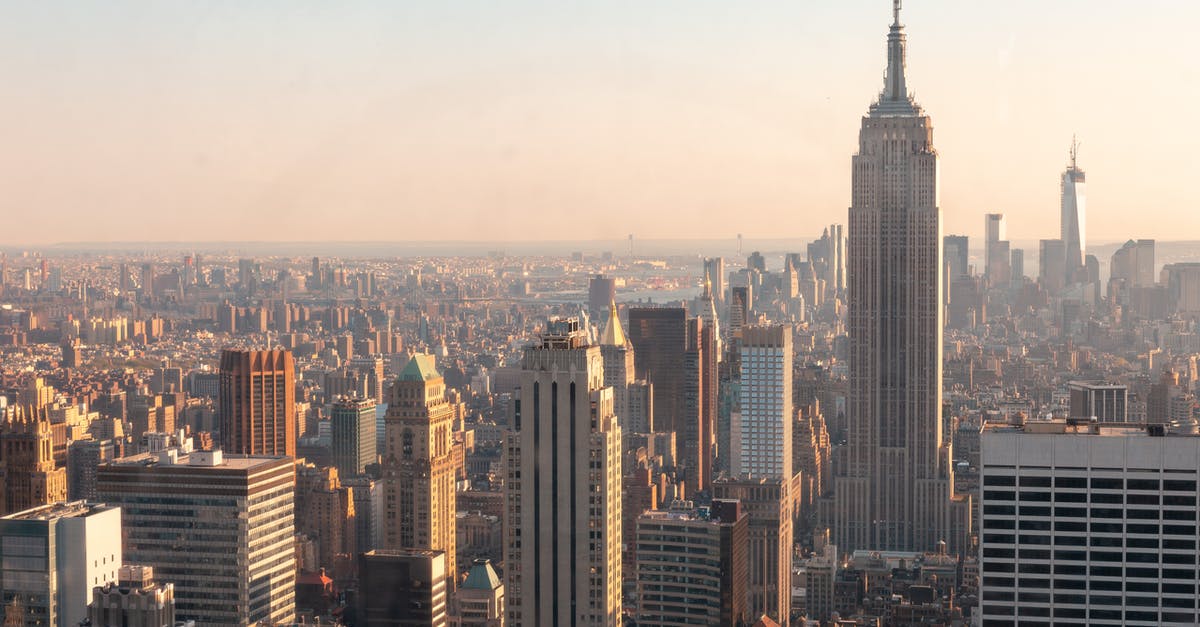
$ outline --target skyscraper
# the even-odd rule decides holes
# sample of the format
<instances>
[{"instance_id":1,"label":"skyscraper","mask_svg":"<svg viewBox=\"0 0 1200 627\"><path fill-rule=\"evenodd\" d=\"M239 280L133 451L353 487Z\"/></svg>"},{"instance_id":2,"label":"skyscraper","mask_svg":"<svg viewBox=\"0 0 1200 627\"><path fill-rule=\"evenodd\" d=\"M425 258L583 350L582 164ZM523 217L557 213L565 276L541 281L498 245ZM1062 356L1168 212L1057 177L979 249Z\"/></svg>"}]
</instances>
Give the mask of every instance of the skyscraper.
<instances>
[{"instance_id":1,"label":"skyscraper","mask_svg":"<svg viewBox=\"0 0 1200 627\"><path fill-rule=\"evenodd\" d=\"M350 478L364 473L367 465L376 463L376 405L373 399L342 397L335 402L330 413L332 432L332 450L334 463L341 477Z\"/></svg>"},{"instance_id":2,"label":"skyscraper","mask_svg":"<svg viewBox=\"0 0 1200 627\"><path fill-rule=\"evenodd\" d=\"M725 272L725 265L723 257L704 258L704 275L708 282L711 288L712 297L717 301L724 302L725 298L726 279Z\"/></svg>"},{"instance_id":3,"label":"skyscraper","mask_svg":"<svg viewBox=\"0 0 1200 627\"><path fill-rule=\"evenodd\" d=\"M105 505L76 501L39 506L0 518L0 549L4 553L0 565L0 601L7 606L16 596L25 609L26 619L21 625L74 626L86 619L93 586L115 581L122 563L121 509Z\"/></svg>"},{"instance_id":4,"label":"skyscraper","mask_svg":"<svg viewBox=\"0 0 1200 627\"><path fill-rule=\"evenodd\" d=\"M1087 252L1086 243L1086 197L1085 192L1086 180L1085 173L1077 167L1078 143L1073 141L1070 153L1070 164L1062 175L1061 190L1061 230L1060 239L1063 241L1066 255L1066 283L1085 281L1083 271Z\"/></svg>"},{"instance_id":5,"label":"skyscraper","mask_svg":"<svg viewBox=\"0 0 1200 627\"><path fill-rule=\"evenodd\" d=\"M453 432L454 408L446 399L444 378L437 372L432 355L416 354L408 362L393 385L385 421L386 441L383 463L385 510L383 536L383 549L425 549L445 552L445 570L448 589L452 592L457 578L455 463Z\"/></svg>"},{"instance_id":6,"label":"skyscraper","mask_svg":"<svg viewBox=\"0 0 1200 627\"><path fill-rule=\"evenodd\" d=\"M653 408L652 392L653 388L648 382L636 379L635 352L624 333L615 303L610 303L610 313L600 340L600 345L604 363L604 377L605 385L613 388L614 398L614 411L625 434L650 432L653 424L652 414Z\"/></svg>"},{"instance_id":7,"label":"skyscraper","mask_svg":"<svg viewBox=\"0 0 1200 627\"><path fill-rule=\"evenodd\" d=\"M701 318L690 318L683 308L630 308L629 313L629 339L635 350L635 363L638 378L648 380L654 387L654 428L656 432L674 432L678 438L680 453L679 467L688 495L704 489L710 477L715 421L716 397L716 345L715 328L705 324Z\"/></svg>"},{"instance_id":8,"label":"skyscraper","mask_svg":"<svg viewBox=\"0 0 1200 627\"><path fill-rule=\"evenodd\" d=\"M132 563L151 566L158 577L174 584L178 618L191 619L201 626L292 623L295 613L296 558L294 533L295 463L287 457L224 456L222 451L192 451L190 438L182 447L122 458L99 467L97 490L102 501L121 506L125 557Z\"/></svg>"},{"instance_id":9,"label":"skyscraper","mask_svg":"<svg viewBox=\"0 0 1200 627\"><path fill-rule=\"evenodd\" d=\"M0 425L0 514L8 514L65 500L68 496L67 469L57 467L54 455L54 444L50 418L45 408L32 405L23 405L15 408L8 422Z\"/></svg>"},{"instance_id":10,"label":"skyscraper","mask_svg":"<svg viewBox=\"0 0 1200 627\"><path fill-rule=\"evenodd\" d=\"M739 477L778 478L788 481L792 476L792 428L794 420L792 405L792 330L790 325L745 326L740 347L740 411L734 414L732 429L732 474Z\"/></svg>"},{"instance_id":11,"label":"skyscraper","mask_svg":"<svg viewBox=\"0 0 1200 627\"><path fill-rule=\"evenodd\" d=\"M1039 241L1039 279L1043 288L1052 294L1057 294L1065 288L1067 273L1067 263L1064 242L1060 239L1048 240L1044 239Z\"/></svg>"},{"instance_id":12,"label":"skyscraper","mask_svg":"<svg viewBox=\"0 0 1200 627\"><path fill-rule=\"evenodd\" d=\"M927 550L949 536L952 481L948 447L942 444L942 290L941 219L938 203L938 158L932 142L932 121L907 92L905 73L905 36L900 19L900 0L894 0L894 18L888 38L888 63L885 88L862 121L858 154L853 157L852 204L849 210L849 354L848 445L835 487L835 536L840 549Z\"/></svg>"},{"instance_id":13,"label":"skyscraper","mask_svg":"<svg viewBox=\"0 0 1200 627\"><path fill-rule=\"evenodd\" d=\"M505 567L508 625L615 625L621 624L621 595L622 575L621 430L614 415L612 390L603 385L603 359L599 347L586 345L586 336L575 319L552 319L539 344L525 348L515 408L505 442L506 478Z\"/></svg>"},{"instance_id":14,"label":"skyscraper","mask_svg":"<svg viewBox=\"0 0 1200 627\"><path fill-rule=\"evenodd\" d=\"M221 357L219 403L220 411L222 447L226 453L237 454L283 456L296 456L297 424L295 414L295 369L292 352L284 350L224 350Z\"/></svg>"}]
</instances>

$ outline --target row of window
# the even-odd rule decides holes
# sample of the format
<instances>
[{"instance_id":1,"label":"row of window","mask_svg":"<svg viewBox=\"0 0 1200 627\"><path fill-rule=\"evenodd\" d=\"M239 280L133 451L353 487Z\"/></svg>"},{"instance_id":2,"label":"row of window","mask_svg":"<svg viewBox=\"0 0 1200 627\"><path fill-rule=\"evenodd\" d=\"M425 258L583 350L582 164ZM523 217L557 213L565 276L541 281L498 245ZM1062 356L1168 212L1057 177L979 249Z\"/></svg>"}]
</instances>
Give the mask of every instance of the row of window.
<instances>
[{"instance_id":1,"label":"row of window","mask_svg":"<svg viewBox=\"0 0 1200 627\"><path fill-rule=\"evenodd\" d=\"M1020 487L1025 487L1091 489L1156 491L1161 489L1166 491L1197 492L1197 480L1133 478L1126 479L1109 477L1021 476L1019 482ZM1014 486L1018 484L1017 477L1010 475L985 475L983 481L984 487L999 486Z\"/></svg>"}]
</instances>

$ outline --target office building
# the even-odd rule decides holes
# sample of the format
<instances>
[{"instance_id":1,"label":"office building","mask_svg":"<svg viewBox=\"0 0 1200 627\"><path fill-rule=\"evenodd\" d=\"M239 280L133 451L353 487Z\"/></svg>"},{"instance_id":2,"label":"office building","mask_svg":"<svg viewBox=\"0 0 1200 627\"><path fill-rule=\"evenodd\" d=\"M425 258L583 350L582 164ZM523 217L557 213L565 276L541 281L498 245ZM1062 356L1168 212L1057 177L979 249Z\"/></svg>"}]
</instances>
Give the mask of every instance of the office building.
<instances>
[{"instance_id":1,"label":"office building","mask_svg":"<svg viewBox=\"0 0 1200 627\"><path fill-rule=\"evenodd\" d=\"M372 627L443 627L448 624L447 583L451 578L446 568L446 552L412 548L377 550L371 551L361 556L358 574L358 592L356 596L356 624Z\"/></svg>"},{"instance_id":2,"label":"office building","mask_svg":"<svg viewBox=\"0 0 1200 627\"><path fill-rule=\"evenodd\" d=\"M488 559L475 559L467 576L457 590L452 605L450 624L456 627L501 627L505 624L504 585Z\"/></svg>"},{"instance_id":3,"label":"office building","mask_svg":"<svg viewBox=\"0 0 1200 627\"><path fill-rule=\"evenodd\" d=\"M589 289L588 306L589 314L593 319L598 321L601 315L609 310L609 304L615 301L616 291L616 279L598 274L589 278Z\"/></svg>"},{"instance_id":4,"label":"office building","mask_svg":"<svg viewBox=\"0 0 1200 627\"><path fill-rule=\"evenodd\" d=\"M788 325L762 325L743 328L740 350L740 408L731 418L731 472L736 477L773 478L789 479L792 475L792 432L794 419L792 401L792 376L793 368L792 327Z\"/></svg>"},{"instance_id":5,"label":"office building","mask_svg":"<svg viewBox=\"0 0 1200 627\"><path fill-rule=\"evenodd\" d=\"M1059 239L1049 240L1044 239L1039 242L1039 280L1043 288L1052 294L1057 294L1063 291L1066 284L1067 261L1066 250L1063 240Z\"/></svg>"},{"instance_id":6,"label":"office building","mask_svg":"<svg viewBox=\"0 0 1200 627\"><path fill-rule=\"evenodd\" d=\"M363 474L367 466L376 462L376 405L375 400L352 397L341 397L335 401L330 412L332 435L332 449L333 461L341 476L347 478Z\"/></svg>"},{"instance_id":7,"label":"office building","mask_svg":"<svg viewBox=\"0 0 1200 627\"><path fill-rule=\"evenodd\" d=\"M1196 602L1197 482L1200 477L1200 437L1165 435L1160 425L1149 426L1057 421L989 426L981 435L982 510L980 615L983 627L1018 624L1111 626L1124 625L1200 625Z\"/></svg>"},{"instance_id":8,"label":"office building","mask_svg":"<svg viewBox=\"0 0 1200 627\"><path fill-rule=\"evenodd\" d=\"M610 303L610 313L600 339L600 346L604 364L604 381L606 386L613 388L614 400L614 411L624 434L649 433L653 427L653 386L646 381L636 379L635 352L623 330L615 303Z\"/></svg>"},{"instance_id":9,"label":"office building","mask_svg":"<svg viewBox=\"0 0 1200 627\"><path fill-rule=\"evenodd\" d=\"M0 509L0 514L14 513L66 500L68 496L67 469L58 467L54 457L54 440L49 416L44 406L18 405L10 414L7 421L0 425Z\"/></svg>"},{"instance_id":10,"label":"office building","mask_svg":"<svg viewBox=\"0 0 1200 627\"><path fill-rule=\"evenodd\" d=\"M704 489L710 477L715 422L717 361L715 329L698 318L689 318L684 308L630 308L628 315L629 327L628 338L635 351L636 376L653 384L654 432L674 432L678 438L679 454L677 475L683 478L688 495Z\"/></svg>"},{"instance_id":11,"label":"office building","mask_svg":"<svg viewBox=\"0 0 1200 627\"><path fill-rule=\"evenodd\" d=\"M777 478L740 479L720 478L713 482L713 501L738 501L742 510L748 514L747 540L746 613L749 617L767 616L781 624L788 624L791 612L793 530L792 482Z\"/></svg>"},{"instance_id":12,"label":"office building","mask_svg":"<svg viewBox=\"0 0 1200 627\"><path fill-rule=\"evenodd\" d=\"M284 350L224 350L221 355L219 399L222 449L229 454L280 456L296 456L297 425L295 410L295 368L292 352Z\"/></svg>"},{"instance_id":13,"label":"office building","mask_svg":"<svg viewBox=\"0 0 1200 627\"><path fill-rule=\"evenodd\" d=\"M98 627L110 626L133 627L172 627L176 625L175 615L174 584L155 581L153 569L147 566L125 565L119 568L116 581L93 587L92 601L88 608L88 617L91 626Z\"/></svg>"},{"instance_id":14,"label":"office building","mask_svg":"<svg viewBox=\"0 0 1200 627\"><path fill-rule=\"evenodd\" d=\"M1004 214L998 213L990 213L985 215L985 276L991 286L1007 286L1011 279L1009 244L1006 238L1006 220Z\"/></svg>"},{"instance_id":15,"label":"office building","mask_svg":"<svg viewBox=\"0 0 1200 627\"><path fill-rule=\"evenodd\" d=\"M955 543L950 537L953 484L949 445L943 445L942 402L942 340L943 336L941 218L938 202L938 157L932 142L932 121L909 95L905 75L905 35L900 20L900 2L896 2L888 43L888 63L885 88L862 121L858 154L853 157L852 195L849 232L849 292L848 313L849 361L846 452L835 484L834 541L843 551L932 549L940 539Z\"/></svg>"},{"instance_id":16,"label":"office building","mask_svg":"<svg viewBox=\"0 0 1200 627\"><path fill-rule=\"evenodd\" d=\"M576 319L551 319L539 343L524 349L519 388L504 445L506 469L505 492L505 591L509 625L620 625L622 576L621 430L614 415L612 390L603 385L603 359L599 347L586 345L586 335Z\"/></svg>"},{"instance_id":17,"label":"office building","mask_svg":"<svg viewBox=\"0 0 1200 627\"><path fill-rule=\"evenodd\" d=\"M455 477L457 472L453 429L454 407L447 401L444 378L437 372L432 355L414 354L391 387L391 395L386 417L386 442L383 465L385 511L382 547L389 549L425 549L444 552L443 557L448 589L452 594L457 577L456 540L456 500Z\"/></svg>"},{"instance_id":18,"label":"office building","mask_svg":"<svg viewBox=\"0 0 1200 627\"><path fill-rule=\"evenodd\" d=\"M121 511L118 507L74 501L41 506L4 516L0 520L0 598L6 607L16 598L25 611L24 625L41 625L53 627L75 627L88 617L87 608L92 596L92 587L115 581L122 562L121 529Z\"/></svg>"},{"instance_id":19,"label":"office building","mask_svg":"<svg viewBox=\"0 0 1200 627\"><path fill-rule=\"evenodd\" d=\"M704 271L704 278L711 287L713 298L720 302L724 302L727 281L726 276L725 263L723 257L715 257L713 258L705 258L703 267Z\"/></svg>"},{"instance_id":20,"label":"office building","mask_svg":"<svg viewBox=\"0 0 1200 627\"><path fill-rule=\"evenodd\" d=\"M1061 219L1060 238L1063 242L1066 271L1065 280L1068 284L1086 281L1083 273L1087 251L1086 228L1086 175L1077 165L1078 143L1073 142L1070 153L1070 162L1061 179Z\"/></svg>"},{"instance_id":21,"label":"office building","mask_svg":"<svg viewBox=\"0 0 1200 627\"><path fill-rule=\"evenodd\" d=\"M944 256L948 279L952 280L956 278L969 275L970 271L969 260L969 240L967 236L959 235L945 235L943 239Z\"/></svg>"},{"instance_id":22,"label":"office building","mask_svg":"<svg viewBox=\"0 0 1200 627\"><path fill-rule=\"evenodd\" d=\"M123 458L100 466L97 491L103 501L122 507L126 559L132 563L152 567L157 578L174 584L177 614L180 620L194 620L198 626L252 625L258 623L288 624L295 619L296 555L294 545L295 468L291 458L224 455L221 450L193 451L189 439L182 446Z\"/></svg>"},{"instance_id":23,"label":"office building","mask_svg":"<svg viewBox=\"0 0 1200 627\"><path fill-rule=\"evenodd\" d=\"M68 445L67 482L69 499L74 500L84 500L95 501L97 497L96 492L97 470L100 465L117 457L118 443L111 439L99 440L88 438L71 441Z\"/></svg>"},{"instance_id":24,"label":"office building","mask_svg":"<svg viewBox=\"0 0 1200 627\"><path fill-rule=\"evenodd\" d=\"M736 625L749 623L746 607L746 589L749 518L737 501L714 501L711 508L693 509L683 503L669 510L650 511L638 516L635 539L639 547L636 566L637 598L637 625L659 627L697 625Z\"/></svg>"},{"instance_id":25,"label":"office building","mask_svg":"<svg viewBox=\"0 0 1200 627\"><path fill-rule=\"evenodd\" d=\"M1128 388L1124 385L1073 381L1068 384L1069 396L1069 414L1071 418L1088 419L1095 418L1101 422L1125 423L1128 418Z\"/></svg>"}]
</instances>

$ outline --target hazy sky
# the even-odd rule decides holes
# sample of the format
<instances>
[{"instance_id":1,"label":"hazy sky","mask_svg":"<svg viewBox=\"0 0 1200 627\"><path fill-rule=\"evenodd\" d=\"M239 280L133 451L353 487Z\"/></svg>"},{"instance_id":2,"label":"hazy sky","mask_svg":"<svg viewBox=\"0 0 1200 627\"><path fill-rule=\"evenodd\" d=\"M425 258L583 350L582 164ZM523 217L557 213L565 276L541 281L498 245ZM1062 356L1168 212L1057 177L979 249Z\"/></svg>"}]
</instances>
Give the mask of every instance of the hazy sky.
<instances>
[{"instance_id":1,"label":"hazy sky","mask_svg":"<svg viewBox=\"0 0 1200 627\"><path fill-rule=\"evenodd\" d=\"M849 165L862 115L881 87L891 3L886 0L655 0L125 1L12 0L0 3L0 244L19 245L85 240L252 240L577 239L697 237L812 237L826 224L845 221L850 187ZM933 118L940 157L945 231L980 235L985 211L1005 212L1012 240L1058 236L1058 179L1074 132L1082 143L1080 162L1089 177L1089 238L1200 239L1200 212L1195 201L1200 71L1194 39L1200 4L1191 0L908 0L909 84Z\"/></svg>"}]
</instances>

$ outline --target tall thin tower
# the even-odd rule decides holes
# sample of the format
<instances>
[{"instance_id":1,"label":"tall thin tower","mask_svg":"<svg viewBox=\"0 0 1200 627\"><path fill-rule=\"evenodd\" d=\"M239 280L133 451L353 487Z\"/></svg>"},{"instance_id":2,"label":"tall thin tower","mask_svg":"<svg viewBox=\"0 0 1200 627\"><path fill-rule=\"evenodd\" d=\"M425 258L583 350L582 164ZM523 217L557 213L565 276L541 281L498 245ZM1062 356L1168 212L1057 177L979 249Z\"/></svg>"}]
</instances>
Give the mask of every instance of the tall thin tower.
<instances>
[{"instance_id":1,"label":"tall thin tower","mask_svg":"<svg viewBox=\"0 0 1200 627\"><path fill-rule=\"evenodd\" d=\"M621 596L622 574L621 429L613 411L613 390L605 385L601 347L589 346L577 319L551 319L539 345L525 348L519 387L506 438L505 525L505 589L509 625L536 627L551 625L614 627L621 624Z\"/></svg>"},{"instance_id":2,"label":"tall thin tower","mask_svg":"<svg viewBox=\"0 0 1200 627\"><path fill-rule=\"evenodd\" d=\"M932 121L908 93L905 76L905 35L900 19L900 0L894 0L894 18L888 38L888 64L885 87L862 121L858 154L853 157L848 249L850 365L848 411L848 445L838 471L835 492L835 534L839 550L931 550L939 539L949 539L952 476L942 438L942 297L941 222L938 201L938 157L932 143Z\"/></svg>"},{"instance_id":3,"label":"tall thin tower","mask_svg":"<svg viewBox=\"0 0 1200 627\"><path fill-rule=\"evenodd\" d=\"M453 438L453 408L446 397L444 378L437 372L432 355L414 354L391 387L389 404L385 419L386 444L383 459L385 522L383 532L384 549L406 548L444 551L446 555L447 588L453 593L457 579L457 533L455 477L457 469Z\"/></svg>"},{"instance_id":4,"label":"tall thin tower","mask_svg":"<svg viewBox=\"0 0 1200 627\"><path fill-rule=\"evenodd\" d=\"M1086 179L1085 173L1077 165L1079 143L1073 139L1070 155L1070 164L1062 175L1061 190L1061 236L1066 252L1066 279L1068 284L1086 280L1084 269L1086 257L1086 197L1085 193Z\"/></svg>"}]
</instances>

